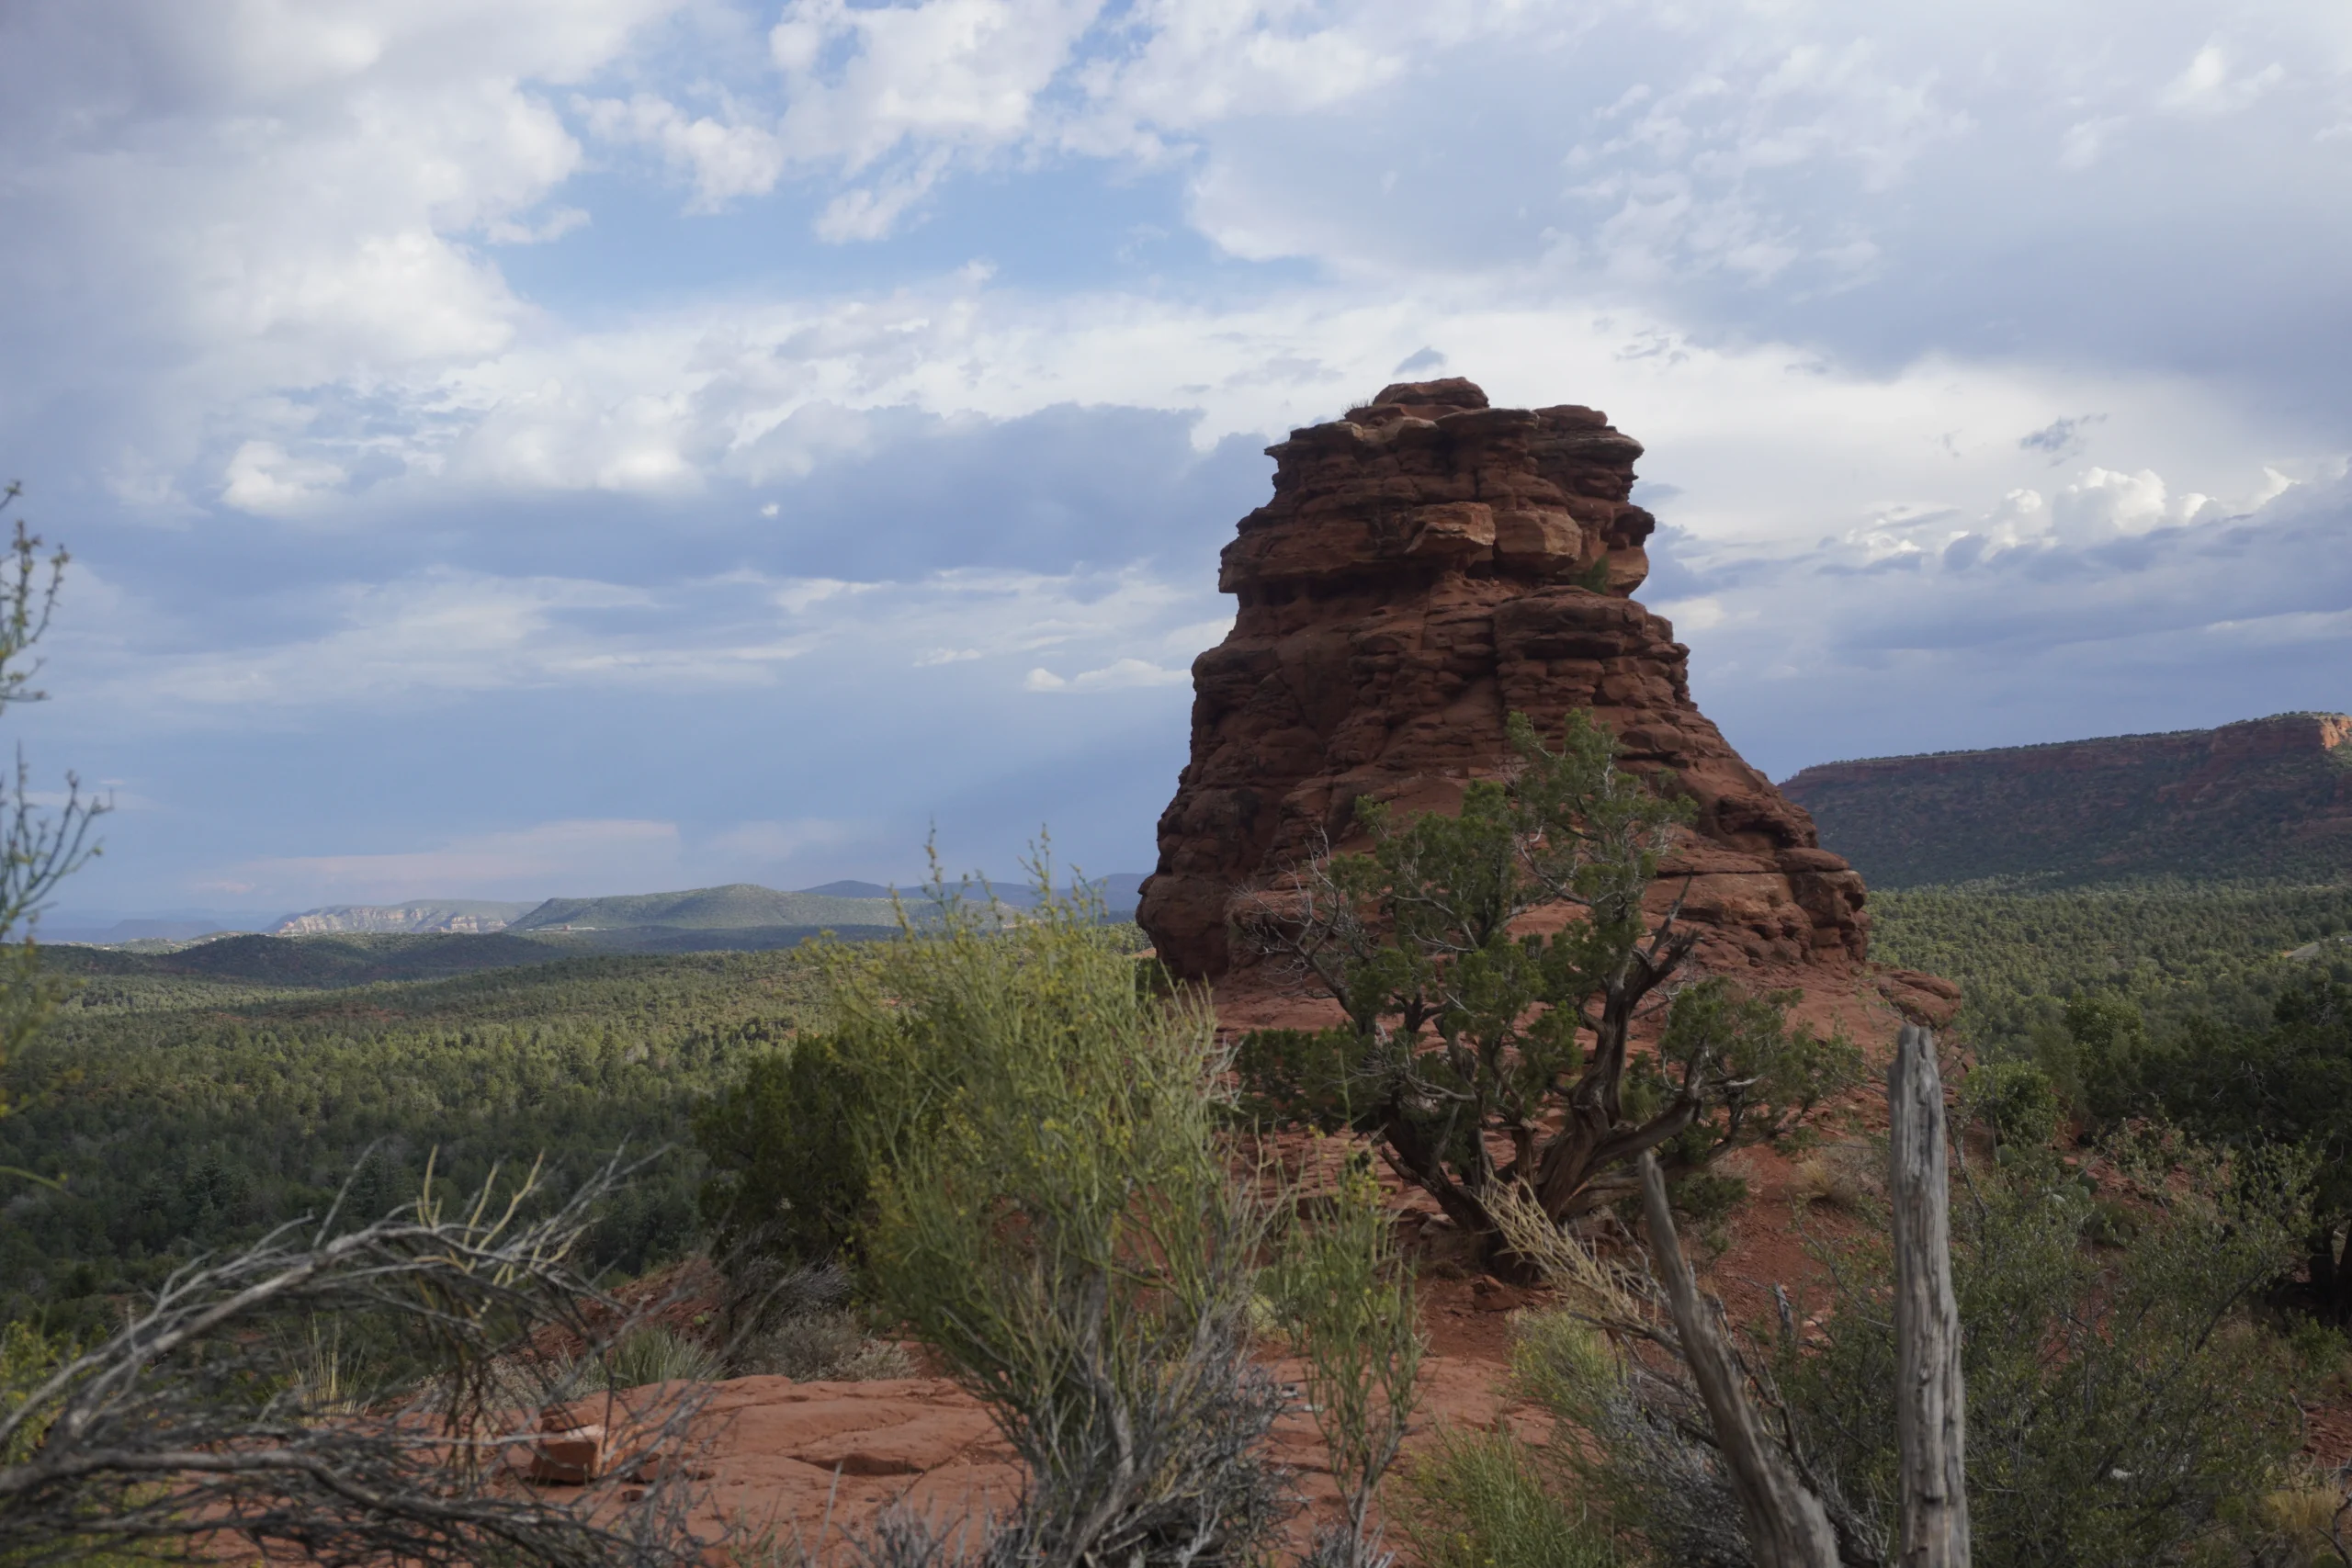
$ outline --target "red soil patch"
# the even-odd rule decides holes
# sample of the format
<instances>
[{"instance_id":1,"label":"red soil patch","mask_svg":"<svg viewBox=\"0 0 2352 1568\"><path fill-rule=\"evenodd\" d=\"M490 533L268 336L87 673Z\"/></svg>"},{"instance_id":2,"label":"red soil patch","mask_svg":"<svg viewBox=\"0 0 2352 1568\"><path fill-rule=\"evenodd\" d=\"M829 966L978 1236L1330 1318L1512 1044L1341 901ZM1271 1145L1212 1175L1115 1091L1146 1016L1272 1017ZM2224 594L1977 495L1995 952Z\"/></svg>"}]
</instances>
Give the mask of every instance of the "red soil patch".
<instances>
[{"instance_id":1,"label":"red soil patch","mask_svg":"<svg viewBox=\"0 0 2352 1568\"><path fill-rule=\"evenodd\" d=\"M755 1376L719 1383L701 1422L707 1452L696 1467L708 1472L695 1522L704 1537L799 1539L807 1546L861 1528L896 1502L944 1520L1006 1514L1019 1497L1022 1477L1015 1457L979 1404L950 1381L933 1377L840 1384ZM1490 1426L1507 1408L1496 1389L1498 1364L1492 1359L1439 1353L1425 1360L1412 1448L1424 1446L1438 1427ZM1276 1423L1272 1447L1274 1461L1291 1471L1308 1505L1290 1531L1303 1547L1314 1516L1329 1511L1338 1495L1310 1414L1295 1408ZM1276 1362L1274 1375L1295 1384L1295 1364Z\"/></svg>"},{"instance_id":2,"label":"red soil patch","mask_svg":"<svg viewBox=\"0 0 2352 1568\"><path fill-rule=\"evenodd\" d=\"M708 1536L797 1538L808 1546L865 1526L886 1506L901 1500L944 1519L1007 1512L1020 1495L1020 1467L982 1407L948 1379L932 1376L877 1382L796 1383L781 1377L743 1378L718 1384L699 1428L708 1449L697 1527ZM1513 1313L1547 1297L1486 1276L1428 1197L1384 1172L1409 1254L1416 1258L1422 1321L1430 1344L1411 1449L1423 1448L1442 1427L1540 1426L1533 1411L1511 1402L1506 1391ZM1736 1320L1766 1326L1777 1316L1773 1286L1786 1288L1800 1316L1821 1306L1823 1277L1807 1242L1842 1240L1856 1222L1835 1201L1799 1202L1819 1193L1823 1165L1759 1146L1728 1156L1723 1168L1747 1179L1751 1193L1719 1232L1720 1254L1692 1237L1693 1260ZM1882 1065L1905 1010L1917 1012L1914 978L1873 972L1855 987L1829 986L1821 968L1746 977L1761 984L1811 984L1792 1016L1823 1031L1840 1027ZM1236 976L1218 990L1217 1010L1227 1028L1317 1027L1338 1021L1334 1004ZM1274 1457L1295 1474L1309 1508L1288 1531L1297 1546L1337 1496L1310 1416L1294 1409L1275 1427ZM1885 1101L1873 1077L1815 1119L1824 1141L1815 1161L1859 1163L1859 1145L1886 1126ZM644 1282L628 1293L682 1332L699 1327L711 1309L706 1280L675 1275ZM2306 1412L2307 1452L2331 1465L2352 1458L2352 1399L2342 1395ZM1350 1145L1283 1135L1278 1153L1336 1162ZM1295 1382L1295 1366L1275 1363L1276 1376Z\"/></svg>"}]
</instances>

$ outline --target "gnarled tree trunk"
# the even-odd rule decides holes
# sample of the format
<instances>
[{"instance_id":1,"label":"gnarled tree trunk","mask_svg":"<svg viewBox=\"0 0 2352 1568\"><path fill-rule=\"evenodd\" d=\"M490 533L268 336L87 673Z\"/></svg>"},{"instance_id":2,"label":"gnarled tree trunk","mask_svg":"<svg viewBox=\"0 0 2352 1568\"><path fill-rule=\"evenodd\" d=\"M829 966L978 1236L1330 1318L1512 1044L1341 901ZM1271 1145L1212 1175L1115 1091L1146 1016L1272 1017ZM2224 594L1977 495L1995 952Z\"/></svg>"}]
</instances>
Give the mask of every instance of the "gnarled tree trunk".
<instances>
[{"instance_id":1,"label":"gnarled tree trunk","mask_svg":"<svg viewBox=\"0 0 2352 1568\"><path fill-rule=\"evenodd\" d=\"M1960 1325L1951 1281L1945 1108L1933 1037L1925 1028L1905 1026L1889 1075L1895 1319L1897 1338L1897 1417L1902 1568L1966 1568L1970 1559L1969 1523L1964 1481L1965 1427Z\"/></svg>"},{"instance_id":2,"label":"gnarled tree trunk","mask_svg":"<svg viewBox=\"0 0 2352 1568\"><path fill-rule=\"evenodd\" d=\"M1662 1173L1655 1157L1645 1152L1639 1162L1649 1245L1666 1290L1683 1358L1701 1391L1758 1568L1838 1568L1837 1542L1825 1506L1803 1481L1768 1433L1747 1395L1744 1371L1699 1294L1676 1235Z\"/></svg>"}]
</instances>

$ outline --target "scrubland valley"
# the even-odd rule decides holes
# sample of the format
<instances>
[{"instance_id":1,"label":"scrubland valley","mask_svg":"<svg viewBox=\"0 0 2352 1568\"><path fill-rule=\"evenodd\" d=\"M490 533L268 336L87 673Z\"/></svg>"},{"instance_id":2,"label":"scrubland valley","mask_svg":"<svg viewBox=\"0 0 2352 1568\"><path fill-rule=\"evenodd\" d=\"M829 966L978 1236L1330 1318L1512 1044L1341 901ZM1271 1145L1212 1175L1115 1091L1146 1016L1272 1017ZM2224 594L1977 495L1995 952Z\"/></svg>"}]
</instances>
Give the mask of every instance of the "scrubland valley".
<instances>
[{"instance_id":1,"label":"scrubland valley","mask_svg":"<svg viewBox=\"0 0 2352 1568\"><path fill-rule=\"evenodd\" d=\"M1673 627L1638 603L1653 519L1630 499L1639 445L1589 408L1503 409L1452 378L1401 385L1277 446L1274 499L1243 520L1222 565L1237 623L1196 665L1193 743L1131 924L1100 895L910 898L900 927L752 887L375 918L329 910L281 935L48 950L13 976L0 1168L0 1565L196 1554L234 1561L1240 1565L1580 1568L1594 1564L2352 1564L2352 719L2297 714L2204 732L1823 766L1775 788L1695 706ZM1923 1438L1913 1402L1928 1373L1966 1393ZM18 919L74 854L20 857ZM1923 1360L1920 1313L1953 1331Z\"/></svg>"}]
</instances>

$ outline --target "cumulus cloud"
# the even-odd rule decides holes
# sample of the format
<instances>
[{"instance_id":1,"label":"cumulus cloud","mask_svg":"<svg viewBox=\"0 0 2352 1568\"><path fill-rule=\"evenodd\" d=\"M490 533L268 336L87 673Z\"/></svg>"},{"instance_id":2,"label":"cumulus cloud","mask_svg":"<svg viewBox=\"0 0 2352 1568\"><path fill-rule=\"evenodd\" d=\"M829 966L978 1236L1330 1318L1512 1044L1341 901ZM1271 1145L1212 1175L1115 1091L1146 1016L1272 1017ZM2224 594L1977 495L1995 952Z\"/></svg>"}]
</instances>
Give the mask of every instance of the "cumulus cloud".
<instances>
[{"instance_id":1,"label":"cumulus cloud","mask_svg":"<svg viewBox=\"0 0 2352 1568\"><path fill-rule=\"evenodd\" d=\"M296 514L344 484L350 476L339 466L318 458L294 459L274 442L257 440L245 442L229 460L220 498L229 505L246 512L267 514Z\"/></svg>"},{"instance_id":2,"label":"cumulus cloud","mask_svg":"<svg viewBox=\"0 0 2352 1568\"><path fill-rule=\"evenodd\" d=\"M2189 114L2218 115L2243 111L2286 78L2285 67L2274 62L2253 72L2233 72L2226 51L2219 42L2211 42L2199 50L2181 74L2166 86L2159 100L2165 107Z\"/></svg>"},{"instance_id":3,"label":"cumulus cloud","mask_svg":"<svg viewBox=\"0 0 2352 1568\"><path fill-rule=\"evenodd\" d=\"M2150 468L2128 475L2092 466L2077 482L2066 486L2056 497L2051 512L2056 537L2065 544L2081 545L2197 521L2203 513L2218 509L2211 498L2194 491L2171 496L2162 477Z\"/></svg>"},{"instance_id":4,"label":"cumulus cloud","mask_svg":"<svg viewBox=\"0 0 2352 1568\"><path fill-rule=\"evenodd\" d=\"M1051 122L1039 99L1071 65L1077 46L1096 21L1102 0L931 0L912 6L852 6L840 0L791 0L766 36L774 80L721 95L716 114L696 115L653 93L578 101L592 130L605 140L651 148L693 187L692 210L713 211L738 198L768 193L787 172L832 173L848 184L827 202L815 221L815 233L828 242L874 241L888 236L952 166L1035 140Z\"/></svg>"},{"instance_id":5,"label":"cumulus cloud","mask_svg":"<svg viewBox=\"0 0 2352 1568\"><path fill-rule=\"evenodd\" d=\"M853 7L841 0L792 0L769 36L773 57L791 89L783 131L799 155L839 159L852 172L863 170L903 145L946 141L1002 142L1029 130L1037 97L1066 64L1073 44L1093 21L1101 0L933 0L915 6Z\"/></svg>"},{"instance_id":6,"label":"cumulus cloud","mask_svg":"<svg viewBox=\"0 0 2352 1568\"><path fill-rule=\"evenodd\" d=\"M794 0L778 9L662 0L338 0L324 6L31 0L0 13L0 211L19 241L0 256L0 440L80 558L57 649L56 742L162 803L125 844L192 877L183 843L303 830L333 847L358 815L459 809L378 789L421 751L556 820L675 820L690 871L737 825L857 822L915 835L943 797L1001 827L1063 801L1138 865L1182 750L1184 662L1224 631L1213 556L1266 486L1265 443L1405 375L1470 374L1503 402L1594 402L1649 446L1641 496L1664 521L1652 591L1699 645L1702 698L1760 757L1951 741L1923 728L2092 727L2109 706L2261 693L2330 648L2346 601L2338 577L2276 563L2341 547L2342 344L2352 317L2334 258L2352 248L2352 34L2321 0L2257 0L2228 17L2138 7L1524 4L1262 0ZM942 735L958 767L919 770L888 809L844 795L840 754L899 756ZM626 753L604 741L626 716L659 739ZM398 854L458 832L411 815ZM718 805L664 770L690 754L704 788L740 791ZM855 833L792 859L877 852Z\"/></svg>"},{"instance_id":7,"label":"cumulus cloud","mask_svg":"<svg viewBox=\"0 0 2352 1568\"><path fill-rule=\"evenodd\" d=\"M1045 300L966 276L881 299L854 296L742 310L718 323L697 309L491 358L418 394L434 411L400 451L409 487L390 493L615 491L683 495L729 483L771 488L781 525L860 496L866 517L956 516L978 451L993 452L991 483L1085 487L1091 503L1070 513L1067 491L999 536L1034 541L1044 517L1068 518L1056 547L1082 559L1150 548L1138 524L1185 500L1188 466L1230 439L1238 462L1261 434L1329 416L1378 386L1433 328L1499 400L1541 403L1576 396L1598 402L1659 453L1645 472L1679 487L1681 521L1705 531L1803 529L1909 492L1962 497L2038 481L2052 457L2089 454L2146 465L2158 451L2193 489L2222 482L2210 468L2245 459L2253 412L2188 378L1929 358L1885 372L1834 364L1797 343L1709 343L1643 312L1539 295L1498 305L1476 286L1429 288L1409 309L1374 290L1288 290L1237 307L1094 294ZM283 445L308 462L346 465L387 444L372 432ZM864 525L858 536L876 554L898 547ZM2096 420L2057 411L2088 404L2105 411ZM1174 430L1189 438L1190 458L1168 442ZM1221 503L1204 521L1219 528L1229 514ZM1189 409L1143 412L1178 399Z\"/></svg>"},{"instance_id":8,"label":"cumulus cloud","mask_svg":"<svg viewBox=\"0 0 2352 1568\"><path fill-rule=\"evenodd\" d=\"M1183 670L1165 668L1140 659L1127 657L1098 669L1085 671L1066 678L1042 667L1030 669L1023 682L1025 689L1032 692L1076 692L1112 691L1142 686L1189 685L1189 673Z\"/></svg>"},{"instance_id":9,"label":"cumulus cloud","mask_svg":"<svg viewBox=\"0 0 2352 1568\"><path fill-rule=\"evenodd\" d=\"M1905 552L1860 536L1770 555L1724 551L1687 538L1674 541L1680 567L1709 590L1679 608L1714 604L1717 613L1680 618L1702 703L1730 716L1735 741L1776 774L1826 757L2002 744L2214 723L2292 708L2352 706L2341 671L2352 666L2351 485L2339 474L2286 491L2244 511L2169 495L2161 476L2093 470L2069 491L2098 509L2089 520L2013 495L1984 516L1921 523ZM1799 621L1775 613L1785 603L1806 607Z\"/></svg>"},{"instance_id":10,"label":"cumulus cloud","mask_svg":"<svg viewBox=\"0 0 2352 1568\"><path fill-rule=\"evenodd\" d=\"M258 646L215 647L180 656L155 669L133 658L119 699L177 713L185 718L339 702L381 700L423 692L463 692L582 678L613 679L674 672L676 649L633 649L594 634L588 621L648 603L643 592L609 584L553 578L503 580L444 570L381 584L345 584L332 593L335 624L319 635ZM694 669L705 680L729 665L753 670L789 651L770 648L707 650Z\"/></svg>"},{"instance_id":11,"label":"cumulus cloud","mask_svg":"<svg viewBox=\"0 0 2352 1568\"><path fill-rule=\"evenodd\" d=\"M493 693L541 691L708 693L795 685L811 654L834 666L880 660L918 671L1007 663L1049 651L1091 667L1068 679L1032 668L1027 688L1085 690L1184 683L1186 673L1151 661L1170 649L1194 652L1214 623L1198 618L1214 601L1207 582L1171 582L1135 570L1055 574L979 570L947 570L902 583L803 580L744 570L650 589L584 579L509 578L440 570L381 584L346 583L323 595L334 608L322 627L295 622L279 636L184 651L163 660L141 605L124 602L106 625L77 637L73 670L93 697L141 711L151 726L244 728L277 727L286 715L357 703L412 707ZM946 640L910 658L901 650L908 627ZM1011 668L999 679L1010 686L1022 678Z\"/></svg>"},{"instance_id":12,"label":"cumulus cloud","mask_svg":"<svg viewBox=\"0 0 2352 1568\"><path fill-rule=\"evenodd\" d=\"M800 0L767 29L765 60L743 58L741 22L656 34L654 0L571 8L523 0L494 9L348 6L327 23L191 26L200 8L136 7L106 41L81 34L66 6L28 7L14 59L67 63L13 84L33 109L28 219L103 265L18 280L44 320L89 328L68 378L167 345L176 374L140 381L107 460L171 512L207 487L171 470L195 461L217 476L252 442L349 471L363 442L386 471L519 487L679 492L722 470L748 477L811 472L830 452L812 412L896 403L1005 418L1069 398L1210 408L1204 440L1326 412L1419 351L1461 311L1551 314L1565 332L1602 303L1670 343L1694 324L1804 345L1826 339L1882 377L1946 349L2015 360L2132 321L2120 299L2163 310L2215 354L2305 355L2340 289L2301 260L2341 252L2344 173L2312 140L2332 121L2325 8L2270 6L2220 40L2155 18L2120 43L2096 17L2058 16L2030 55L1984 53L2018 19L2001 7L1911 16L1850 8L1670 8L1151 4L1107 13L1091 0L936 0L876 8ZM1333 275L1304 298L1219 292L1187 309L1128 293L1040 296L952 268L899 290L734 295L586 326L540 317L481 242L547 239L594 220L569 194L584 137L650 147L705 213L813 181L812 226L831 239L887 237L945 180L1076 157L1188 168L1186 217L1229 254L1314 260ZM2113 276L2117 235L2162 220L2202 170L2237 194L2250 177L2296 197L2138 246L2129 273ZM2053 138L2122 158L2109 129L2173 106L2088 205L2048 164ZM2267 290L2217 288L2228 270L2200 250L2222 232L2285 271ZM2160 336L2131 328L2104 345L2133 372ZM1347 329L1341 344L1287 341L1303 312ZM1992 228L2030 270L1972 261ZM167 82L152 80L155 51L187 47Z\"/></svg>"},{"instance_id":13,"label":"cumulus cloud","mask_svg":"<svg viewBox=\"0 0 2352 1568\"><path fill-rule=\"evenodd\" d=\"M0 254L0 349L23 371L0 396L0 415L21 438L28 424L117 468L182 471L180 495L202 491L185 471L220 468L252 440L274 440L291 452L303 418L286 395L316 404L320 387L365 399L388 379L431 377L511 346L532 315L480 245L548 237L579 224L582 211L548 200L581 166L581 151L549 89L607 63L662 6L654 0L519 0L497 7L356 0L324 7L243 6L222 0L137 0L98 15L62 0L30 0L0 17L0 89L13 107L0 147L11 172L4 200L12 231L40 238ZM430 413L413 405L401 411L403 434Z\"/></svg>"},{"instance_id":14,"label":"cumulus cloud","mask_svg":"<svg viewBox=\"0 0 2352 1568\"><path fill-rule=\"evenodd\" d=\"M785 152L776 135L759 125L706 116L690 118L669 101L642 92L627 100L582 98L575 101L594 133L609 140L641 143L658 150L672 166L687 174L695 193L689 210L714 211L739 197L763 194L774 187L785 166Z\"/></svg>"}]
</instances>

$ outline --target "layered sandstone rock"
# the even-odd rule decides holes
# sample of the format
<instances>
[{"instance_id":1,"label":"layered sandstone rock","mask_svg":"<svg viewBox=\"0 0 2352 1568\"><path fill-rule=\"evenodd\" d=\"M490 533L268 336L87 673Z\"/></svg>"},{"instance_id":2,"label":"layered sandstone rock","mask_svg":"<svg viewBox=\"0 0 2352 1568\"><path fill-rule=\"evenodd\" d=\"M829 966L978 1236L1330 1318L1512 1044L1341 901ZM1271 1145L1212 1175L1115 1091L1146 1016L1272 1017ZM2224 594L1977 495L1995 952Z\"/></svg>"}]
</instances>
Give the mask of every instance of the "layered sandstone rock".
<instances>
[{"instance_id":1,"label":"layered sandstone rock","mask_svg":"<svg viewBox=\"0 0 2352 1568\"><path fill-rule=\"evenodd\" d=\"M1712 964L1847 964L1864 956L1868 937L1861 879L1817 844L1811 819L1742 761L1689 698L1686 650L1666 622L1628 597L1646 576L1651 515L1629 501L1640 446L1586 407L1498 410L1466 379L1394 385L1341 421L1300 430L1275 447L1274 499L1246 518L1224 554L1220 586L1239 603L1232 634L1196 661L1191 760L1160 824L1159 870L1145 885L1138 918L1172 969L1209 977L1228 970L1227 909L1234 897L1330 842L1351 840L1356 800L1369 795L1408 810L1454 807L1465 783L1504 764L1506 714L1520 710L1554 733L1570 710L1588 707L1618 736L1633 768L1673 774L1699 815L1666 869L1687 918L1709 929L1702 958Z\"/></svg>"}]
</instances>

